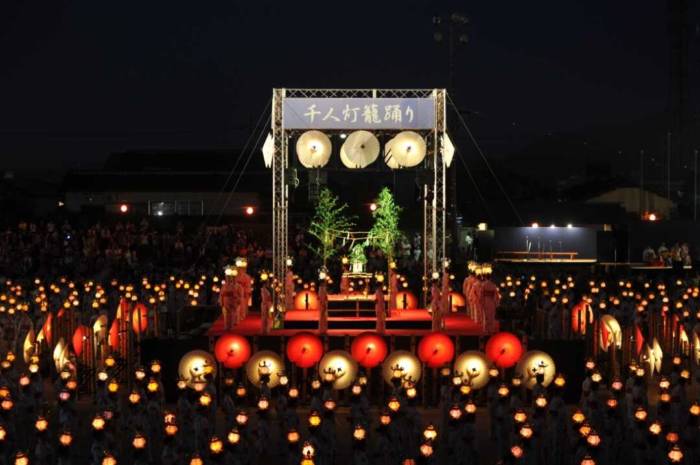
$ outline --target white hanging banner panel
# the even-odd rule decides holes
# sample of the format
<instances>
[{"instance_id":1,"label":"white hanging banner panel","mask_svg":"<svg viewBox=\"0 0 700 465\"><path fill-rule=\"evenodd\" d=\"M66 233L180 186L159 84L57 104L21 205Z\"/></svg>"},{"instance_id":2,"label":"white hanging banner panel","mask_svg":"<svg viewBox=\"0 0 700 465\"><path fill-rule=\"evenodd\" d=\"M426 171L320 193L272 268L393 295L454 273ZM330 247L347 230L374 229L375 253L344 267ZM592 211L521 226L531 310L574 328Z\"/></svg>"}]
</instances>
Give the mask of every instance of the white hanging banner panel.
<instances>
[{"instance_id":1,"label":"white hanging banner panel","mask_svg":"<svg viewBox=\"0 0 700 465\"><path fill-rule=\"evenodd\" d=\"M384 129L388 130L431 129L435 128L435 98L429 98L285 98L283 108L284 129L314 129L361 130Z\"/></svg>"}]
</instances>

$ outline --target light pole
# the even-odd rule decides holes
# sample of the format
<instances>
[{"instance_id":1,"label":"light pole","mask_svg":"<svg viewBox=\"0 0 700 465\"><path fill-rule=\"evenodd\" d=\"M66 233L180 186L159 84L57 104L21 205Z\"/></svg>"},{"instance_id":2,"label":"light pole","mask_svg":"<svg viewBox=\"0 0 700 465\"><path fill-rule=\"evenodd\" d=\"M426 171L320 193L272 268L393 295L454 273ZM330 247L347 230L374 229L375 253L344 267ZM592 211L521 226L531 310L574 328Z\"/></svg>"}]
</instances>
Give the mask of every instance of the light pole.
<instances>
[{"instance_id":1,"label":"light pole","mask_svg":"<svg viewBox=\"0 0 700 465\"><path fill-rule=\"evenodd\" d=\"M433 38L437 44L447 42L448 52L448 80L447 91L453 102L456 102L455 79L455 57L457 47L466 45L469 40L466 30L470 20L460 12L452 12L445 15L437 14L432 18L434 29ZM459 242L459 231L457 201L457 166L453 159L453 163L448 170L448 189L449 213L451 217L451 254L453 259L457 257Z\"/></svg>"},{"instance_id":2,"label":"light pole","mask_svg":"<svg viewBox=\"0 0 700 465\"><path fill-rule=\"evenodd\" d=\"M694 168L693 172L694 182L693 210L693 215L694 221L697 221L697 199L698 191L697 193L698 183L698 177L697 173L698 167L698 158L699 150L695 148L694 153Z\"/></svg>"},{"instance_id":3,"label":"light pole","mask_svg":"<svg viewBox=\"0 0 700 465\"><path fill-rule=\"evenodd\" d=\"M644 151L643 148L640 152L640 173L639 196L639 212L640 218L644 213L644 199L643 201L644 191Z\"/></svg>"}]
</instances>

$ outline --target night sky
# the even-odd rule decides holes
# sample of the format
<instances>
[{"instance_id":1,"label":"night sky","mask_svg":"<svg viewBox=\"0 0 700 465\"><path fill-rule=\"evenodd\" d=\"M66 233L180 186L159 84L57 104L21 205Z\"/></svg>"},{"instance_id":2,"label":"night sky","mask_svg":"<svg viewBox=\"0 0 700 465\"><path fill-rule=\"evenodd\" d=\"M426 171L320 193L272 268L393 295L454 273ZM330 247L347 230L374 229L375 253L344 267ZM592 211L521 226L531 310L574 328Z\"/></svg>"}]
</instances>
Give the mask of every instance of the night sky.
<instances>
[{"instance_id":1,"label":"night sky","mask_svg":"<svg viewBox=\"0 0 700 465\"><path fill-rule=\"evenodd\" d=\"M240 147L269 99L272 87L431 87L447 85L446 47L434 44L432 16L441 9L439 2L417 1L240 2L236 1L175 2L161 0L105 2L82 0L3 0L0 4L0 168L99 166L109 152L145 148L179 149ZM512 1L457 2L452 8L470 17L469 44L458 49L456 97L460 106L478 120L478 136L486 140L514 135L585 131L598 126L629 124L662 114L667 106L669 61L665 1L568 0L528 2Z\"/></svg>"}]
</instances>

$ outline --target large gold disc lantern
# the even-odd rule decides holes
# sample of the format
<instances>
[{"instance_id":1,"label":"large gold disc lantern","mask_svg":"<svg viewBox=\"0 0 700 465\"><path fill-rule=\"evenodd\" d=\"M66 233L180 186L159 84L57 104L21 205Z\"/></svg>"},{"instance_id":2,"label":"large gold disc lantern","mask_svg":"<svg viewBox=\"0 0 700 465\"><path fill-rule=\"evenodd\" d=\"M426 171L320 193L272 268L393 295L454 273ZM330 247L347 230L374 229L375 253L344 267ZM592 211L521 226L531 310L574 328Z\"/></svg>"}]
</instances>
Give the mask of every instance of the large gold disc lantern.
<instances>
[{"instance_id":1,"label":"large gold disc lantern","mask_svg":"<svg viewBox=\"0 0 700 465\"><path fill-rule=\"evenodd\" d=\"M489 381L489 370L490 362L484 353L477 351L467 351L458 356L454 364L454 371L461 376L464 383L475 390L485 387Z\"/></svg>"},{"instance_id":2,"label":"large gold disc lantern","mask_svg":"<svg viewBox=\"0 0 700 465\"><path fill-rule=\"evenodd\" d=\"M320 168L326 165L330 158L332 150L332 145L330 140L327 135L322 132L315 130L311 130L303 133L298 139L296 145L296 150L299 161L303 166L310 169L315 168Z\"/></svg>"},{"instance_id":3,"label":"large gold disc lantern","mask_svg":"<svg viewBox=\"0 0 700 465\"><path fill-rule=\"evenodd\" d=\"M400 376L404 382L409 381L416 382L420 380L422 373L421 361L413 354L407 351L399 350L391 353L385 360L382 366L382 375L387 383L392 384L393 379Z\"/></svg>"},{"instance_id":4,"label":"large gold disc lantern","mask_svg":"<svg viewBox=\"0 0 700 465\"><path fill-rule=\"evenodd\" d=\"M319 375L322 379L331 372L335 379L332 384L332 387L337 390L341 390L350 387L356 378L358 370L358 365L348 352L341 350L334 350L325 354L320 361L319 366Z\"/></svg>"},{"instance_id":5,"label":"large gold disc lantern","mask_svg":"<svg viewBox=\"0 0 700 465\"><path fill-rule=\"evenodd\" d=\"M418 133L411 131L403 131L396 135L392 140L391 144L386 149L389 159L393 159L401 167L414 167L420 164L426 156L426 143L424 138ZM385 154L385 159L388 157Z\"/></svg>"},{"instance_id":6,"label":"large gold disc lantern","mask_svg":"<svg viewBox=\"0 0 700 465\"><path fill-rule=\"evenodd\" d=\"M212 379L216 374L216 362L213 356L207 352L202 350L194 350L187 353L181 358L178 369L180 379L186 383L188 387L193 388L198 384L207 382L206 375L211 374Z\"/></svg>"},{"instance_id":7,"label":"large gold disc lantern","mask_svg":"<svg viewBox=\"0 0 700 465\"><path fill-rule=\"evenodd\" d=\"M384 160L387 166L391 169L397 169L401 168L397 160L393 155L392 147L393 139L391 139L384 145Z\"/></svg>"},{"instance_id":8,"label":"large gold disc lantern","mask_svg":"<svg viewBox=\"0 0 700 465\"><path fill-rule=\"evenodd\" d=\"M525 353L516 366L516 372L522 376L523 383L528 389L532 389L537 383L537 375L542 374L544 378L542 383L546 388L553 380L556 373L556 366L553 359L547 353L537 350L533 350Z\"/></svg>"},{"instance_id":9,"label":"large gold disc lantern","mask_svg":"<svg viewBox=\"0 0 700 465\"><path fill-rule=\"evenodd\" d=\"M368 131L362 130L351 133L347 138L343 144L340 151L340 157L341 161L347 168L354 169L358 169L365 168L377 160L380 150L380 144L375 135Z\"/></svg>"},{"instance_id":10,"label":"large gold disc lantern","mask_svg":"<svg viewBox=\"0 0 700 465\"><path fill-rule=\"evenodd\" d=\"M267 376L268 379L267 386L271 388L276 387L279 383L280 378L279 374L284 372L284 364L282 358L277 354L271 351L264 350L257 352L251 356L246 365L246 374L249 381L256 386L260 386L261 378Z\"/></svg>"}]
</instances>

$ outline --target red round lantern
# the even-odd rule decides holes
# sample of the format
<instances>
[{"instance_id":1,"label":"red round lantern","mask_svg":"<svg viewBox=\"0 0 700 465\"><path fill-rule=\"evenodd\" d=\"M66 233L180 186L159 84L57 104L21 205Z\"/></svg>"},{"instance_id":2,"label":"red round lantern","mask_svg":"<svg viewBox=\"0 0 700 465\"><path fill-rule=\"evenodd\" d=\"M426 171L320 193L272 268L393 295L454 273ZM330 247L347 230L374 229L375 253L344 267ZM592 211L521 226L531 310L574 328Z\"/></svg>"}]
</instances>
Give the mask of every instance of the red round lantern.
<instances>
[{"instance_id":1,"label":"red round lantern","mask_svg":"<svg viewBox=\"0 0 700 465\"><path fill-rule=\"evenodd\" d=\"M295 335L288 340L286 348L287 358L301 368L309 368L319 362L323 354L323 346L321 340L313 334L306 332L302 332Z\"/></svg>"},{"instance_id":2,"label":"red round lantern","mask_svg":"<svg viewBox=\"0 0 700 465\"><path fill-rule=\"evenodd\" d=\"M142 303L138 303L132 311L131 316L131 320L133 331L138 334L145 332L148 326L148 310L146 306Z\"/></svg>"},{"instance_id":3,"label":"red round lantern","mask_svg":"<svg viewBox=\"0 0 700 465\"><path fill-rule=\"evenodd\" d=\"M451 361L454 356L454 345L451 339L443 333L434 332L423 337L419 343L417 351L419 359L432 368L439 367Z\"/></svg>"},{"instance_id":4,"label":"red round lantern","mask_svg":"<svg viewBox=\"0 0 700 465\"><path fill-rule=\"evenodd\" d=\"M316 292L309 290L303 290L295 295L294 300L294 306L296 310L320 310L320 304L318 296Z\"/></svg>"},{"instance_id":5,"label":"red round lantern","mask_svg":"<svg viewBox=\"0 0 700 465\"><path fill-rule=\"evenodd\" d=\"M241 335L227 333L222 335L216 342L214 349L214 353L217 361L223 364L226 368L233 369L239 368L247 362L251 354L251 348L247 339Z\"/></svg>"},{"instance_id":6,"label":"red round lantern","mask_svg":"<svg viewBox=\"0 0 700 465\"><path fill-rule=\"evenodd\" d=\"M72 337L72 343L73 349L77 357L80 357L83 351L85 343L87 339L89 329L83 325L79 325L76 329Z\"/></svg>"},{"instance_id":7,"label":"red round lantern","mask_svg":"<svg viewBox=\"0 0 700 465\"><path fill-rule=\"evenodd\" d=\"M366 368L372 368L380 364L385 358L387 354L387 346L385 340L376 333L366 332L355 337L351 345L351 355L360 365Z\"/></svg>"},{"instance_id":8,"label":"red round lantern","mask_svg":"<svg viewBox=\"0 0 700 465\"><path fill-rule=\"evenodd\" d=\"M573 307L571 311L571 329L576 334L586 334L587 327L593 323L593 313L590 306L587 302L583 301Z\"/></svg>"},{"instance_id":9,"label":"red round lantern","mask_svg":"<svg viewBox=\"0 0 700 465\"><path fill-rule=\"evenodd\" d=\"M416 297L412 292L408 291L399 291L396 295L396 301L395 299L396 308L400 310L404 310L417 309L418 301Z\"/></svg>"},{"instance_id":10,"label":"red round lantern","mask_svg":"<svg viewBox=\"0 0 700 465\"><path fill-rule=\"evenodd\" d=\"M115 319L112 324L109 331L108 339L108 343L111 348L115 351L119 349L120 338L119 327L119 320Z\"/></svg>"},{"instance_id":11,"label":"red round lantern","mask_svg":"<svg viewBox=\"0 0 700 465\"><path fill-rule=\"evenodd\" d=\"M42 328L45 339L50 347L53 343L53 314L49 312Z\"/></svg>"},{"instance_id":12,"label":"red round lantern","mask_svg":"<svg viewBox=\"0 0 700 465\"><path fill-rule=\"evenodd\" d=\"M493 362L498 368L509 368L516 364L522 355L523 349L521 342L514 334L507 332L500 332L490 337L485 346L485 351L487 358Z\"/></svg>"}]
</instances>

